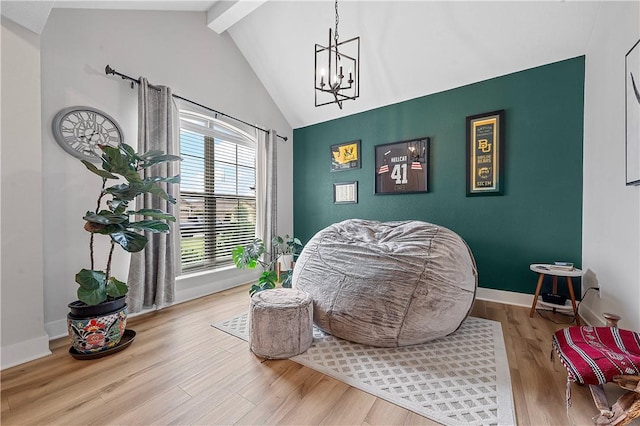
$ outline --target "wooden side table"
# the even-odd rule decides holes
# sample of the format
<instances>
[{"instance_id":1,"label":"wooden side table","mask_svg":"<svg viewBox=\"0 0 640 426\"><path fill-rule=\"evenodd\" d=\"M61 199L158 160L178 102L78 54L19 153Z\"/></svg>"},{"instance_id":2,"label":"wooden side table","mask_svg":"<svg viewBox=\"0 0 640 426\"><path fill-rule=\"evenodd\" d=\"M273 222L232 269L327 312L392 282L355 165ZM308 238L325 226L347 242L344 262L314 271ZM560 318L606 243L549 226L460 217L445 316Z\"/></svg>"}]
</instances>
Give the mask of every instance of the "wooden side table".
<instances>
[{"instance_id":1,"label":"wooden side table","mask_svg":"<svg viewBox=\"0 0 640 426\"><path fill-rule=\"evenodd\" d=\"M530 270L539 274L537 285L530 313L530 317L534 316L536 307L544 279L545 275L553 276L552 287L552 292L557 295L557 285L558 277L565 277L576 323L580 327L580 322L571 277L581 277L584 272L580 269L575 268L572 270L568 270L552 269L552 265L548 264L530 264Z\"/></svg>"}]
</instances>

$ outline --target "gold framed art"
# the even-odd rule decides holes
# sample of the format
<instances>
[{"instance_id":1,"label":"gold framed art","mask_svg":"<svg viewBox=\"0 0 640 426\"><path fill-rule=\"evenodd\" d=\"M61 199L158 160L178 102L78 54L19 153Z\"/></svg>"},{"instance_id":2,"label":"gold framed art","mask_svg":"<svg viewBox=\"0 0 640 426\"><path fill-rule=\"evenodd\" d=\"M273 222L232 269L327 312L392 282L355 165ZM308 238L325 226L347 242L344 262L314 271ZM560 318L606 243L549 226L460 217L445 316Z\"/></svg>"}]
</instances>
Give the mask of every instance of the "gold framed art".
<instances>
[{"instance_id":1,"label":"gold framed art","mask_svg":"<svg viewBox=\"0 0 640 426\"><path fill-rule=\"evenodd\" d=\"M359 168L361 167L360 156L360 140L356 140L344 143L332 145L330 148L331 162L331 172L342 171Z\"/></svg>"},{"instance_id":2,"label":"gold framed art","mask_svg":"<svg viewBox=\"0 0 640 426\"><path fill-rule=\"evenodd\" d=\"M467 153L467 196L482 195L502 195L504 183L504 119L505 113L503 109L486 113L466 117Z\"/></svg>"}]
</instances>

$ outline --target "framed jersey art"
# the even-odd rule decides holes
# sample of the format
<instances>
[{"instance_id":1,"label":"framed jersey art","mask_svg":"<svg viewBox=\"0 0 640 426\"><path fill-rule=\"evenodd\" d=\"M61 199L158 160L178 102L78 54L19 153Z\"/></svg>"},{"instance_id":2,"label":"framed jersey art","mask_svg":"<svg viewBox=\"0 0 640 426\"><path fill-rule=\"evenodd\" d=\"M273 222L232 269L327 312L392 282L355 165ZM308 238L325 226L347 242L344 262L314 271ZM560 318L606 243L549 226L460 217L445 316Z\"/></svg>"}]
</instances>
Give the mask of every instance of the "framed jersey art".
<instances>
[{"instance_id":1,"label":"framed jersey art","mask_svg":"<svg viewBox=\"0 0 640 426\"><path fill-rule=\"evenodd\" d=\"M429 137L385 144L375 146L375 194L394 194L428 192Z\"/></svg>"}]
</instances>

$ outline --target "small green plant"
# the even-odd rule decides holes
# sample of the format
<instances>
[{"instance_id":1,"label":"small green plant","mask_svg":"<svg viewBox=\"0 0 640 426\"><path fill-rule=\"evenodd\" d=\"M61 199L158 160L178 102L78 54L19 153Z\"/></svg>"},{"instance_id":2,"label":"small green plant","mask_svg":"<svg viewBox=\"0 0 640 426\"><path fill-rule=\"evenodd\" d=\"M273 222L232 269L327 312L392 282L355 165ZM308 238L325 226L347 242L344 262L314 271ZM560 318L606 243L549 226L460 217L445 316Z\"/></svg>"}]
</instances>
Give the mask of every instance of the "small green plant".
<instances>
[{"instance_id":1,"label":"small green plant","mask_svg":"<svg viewBox=\"0 0 640 426\"><path fill-rule=\"evenodd\" d=\"M303 247L301 241L297 238L286 235L283 237L277 236L273 238L272 243L276 251L279 251L280 254L289 254L294 255L299 253Z\"/></svg>"},{"instance_id":2,"label":"small green plant","mask_svg":"<svg viewBox=\"0 0 640 426\"><path fill-rule=\"evenodd\" d=\"M299 253L303 246L299 239L285 235L285 237L276 236L272 240L273 252L267 252L263 240L259 239L255 239L250 243L243 246L237 246L232 251L232 258L237 268L242 269L254 269L260 265L263 271L257 282L251 286L249 292L251 296L256 293L265 290L275 288L277 283L277 276L274 267L280 256L284 254L289 255L295 255ZM282 283L282 288L291 288L291 282L292 274L288 273Z\"/></svg>"},{"instance_id":3,"label":"small green plant","mask_svg":"<svg viewBox=\"0 0 640 426\"><path fill-rule=\"evenodd\" d=\"M87 211L83 218L85 222L84 229L91 233L89 246L90 252L91 269L82 269L76 276L76 281L79 285L77 293L78 299L88 305L95 305L127 294L128 286L111 275L111 267L114 249L117 244L128 252L138 252L144 249L148 241L146 236L139 232L165 233L169 231L168 221L176 221L174 216L158 209L148 209L128 210L129 203L144 194L150 194L175 204L176 200L158 185L160 182L179 183L179 176L169 177L154 176L146 178L140 176L141 171L157 164L181 160L179 156L167 155L160 151L150 151L138 155L130 145L122 144L117 147L100 146L102 163L101 168L88 161L82 160L87 169L102 178L102 186L98 197L95 211ZM105 270L96 270L94 259L94 238L96 234L110 236L111 243ZM107 188L107 180L125 179L122 183ZM111 199L104 201L104 196L110 196ZM143 217L137 221L135 217Z\"/></svg>"}]
</instances>

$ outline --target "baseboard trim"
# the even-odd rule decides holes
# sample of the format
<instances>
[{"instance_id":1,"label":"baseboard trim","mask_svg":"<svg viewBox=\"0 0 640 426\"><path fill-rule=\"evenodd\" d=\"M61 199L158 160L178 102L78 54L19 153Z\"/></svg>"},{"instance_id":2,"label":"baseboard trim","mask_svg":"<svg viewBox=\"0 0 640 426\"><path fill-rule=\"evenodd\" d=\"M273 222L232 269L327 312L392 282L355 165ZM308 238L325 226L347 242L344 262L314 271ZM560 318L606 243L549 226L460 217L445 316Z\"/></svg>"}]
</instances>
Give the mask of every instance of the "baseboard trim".
<instances>
[{"instance_id":1,"label":"baseboard trim","mask_svg":"<svg viewBox=\"0 0 640 426\"><path fill-rule=\"evenodd\" d=\"M533 302L533 295L521 293L485 288L477 287L476 299L480 300L493 302L530 308Z\"/></svg>"},{"instance_id":2,"label":"baseboard trim","mask_svg":"<svg viewBox=\"0 0 640 426\"><path fill-rule=\"evenodd\" d=\"M67 336L68 336L67 323L67 319L63 320L59 320L50 322L45 324L45 331L49 337L49 340L52 340Z\"/></svg>"},{"instance_id":3,"label":"baseboard trim","mask_svg":"<svg viewBox=\"0 0 640 426\"><path fill-rule=\"evenodd\" d=\"M0 347L1 369L3 370L39 358L52 354L49 348L49 337L45 335L39 337L7 346Z\"/></svg>"}]
</instances>

